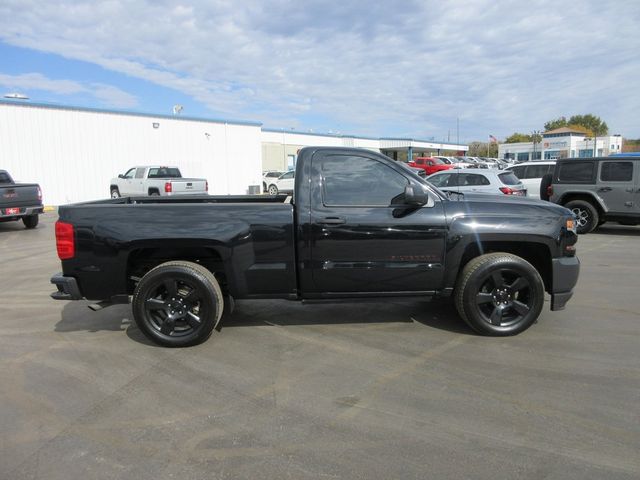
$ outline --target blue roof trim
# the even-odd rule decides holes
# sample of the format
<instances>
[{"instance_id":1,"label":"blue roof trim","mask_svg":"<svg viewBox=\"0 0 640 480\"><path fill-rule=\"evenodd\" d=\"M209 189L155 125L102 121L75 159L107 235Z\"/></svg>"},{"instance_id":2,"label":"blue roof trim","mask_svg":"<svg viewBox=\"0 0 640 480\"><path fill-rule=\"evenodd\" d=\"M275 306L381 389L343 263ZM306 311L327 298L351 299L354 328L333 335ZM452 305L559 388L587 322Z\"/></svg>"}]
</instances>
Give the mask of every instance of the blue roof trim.
<instances>
[{"instance_id":1,"label":"blue roof trim","mask_svg":"<svg viewBox=\"0 0 640 480\"><path fill-rule=\"evenodd\" d=\"M122 110L102 109L98 108L86 107L39 102L33 102L22 100L18 100L0 99L0 104L36 108L44 108L73 111L80 111L94 113L102 113L150 118L201 122L206 123L218 123L262 127L262 122L238 120L221 119L198 117L192 117L176 115L157 114L145 112L141 112Z\"/></svg>"}]
</instances>

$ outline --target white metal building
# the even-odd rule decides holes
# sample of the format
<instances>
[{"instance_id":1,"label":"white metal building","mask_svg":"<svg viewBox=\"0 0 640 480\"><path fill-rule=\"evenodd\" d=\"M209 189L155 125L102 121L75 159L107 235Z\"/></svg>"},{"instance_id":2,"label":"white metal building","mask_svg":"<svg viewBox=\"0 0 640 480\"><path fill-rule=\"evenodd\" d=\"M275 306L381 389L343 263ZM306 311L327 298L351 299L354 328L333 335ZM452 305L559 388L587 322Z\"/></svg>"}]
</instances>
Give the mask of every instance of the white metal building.
<instances>
[{"instance_id":1,"label":"white metal building","mask_svg":"<svg viewBox=\"0 0 640 480\"><path fill-rule=\"evenodd\" d=\"M155 164L179 167L185 177L205 177L209 183L209 194L243 194L260 190L263 170L286 170L294 167L299 150L306 146L341 146L363 148L384 153L393 159L405 161L413 156L467 151L468 146L409 139L381 138L262 129L260 123L196 118L117 111L0 99L0 169L6 169L18 181L40 183L45 205L57 205L105 198L109 196L110 179L134 166Z\"/></svg>"},{"instance_id":2,"label":"white metal building","mask_svg":"<svg viewBox=\"0 0 640 480\"><path fill-rule=\"evenodd\" d=\"M534 142L507 143L499 144L498 158L505 158L521 161L576 157L592 157L595 149L596 156L608 156L612 154L622 152L622 135L611 135L600 137L589 137L583 132L564 127L542 133L542 142Z\"/></svg>"},{"instance_id":3,"label":"white metal building","mask_svg":"<svg viewBox=\"0 0 640 480\"><path fill-rule=\"evenodd\" d=\"M310 133L285 130L262 129L262 157L264 170L285 171L294 167L298 151L305 146L326 146L363 148L383 153L396 160L406 161L410 158L423 155L439 155L445 152L454 152L460 155L469 150L467 145L444 143L422 140L395 138L376 138L350 135Z\"/></svg>"},{"instance_id":4,"label":"white metal building","mask_svg":"<svg viewBox=\"0 0 640 480\"><path fill-rule=\"evenodd\" d=\"M208 178L210 194L245 194L252 185L261 186L262 165L261 158L261 123L199 119L176 116L152 115L43 104L0 101L0 168L8 170L14 179L25 182L35 182L41 184L45 205L55 205L109 197L109 180L135 165L174 165L180 168L184 176Z\"/></svg>"}]
</instances>

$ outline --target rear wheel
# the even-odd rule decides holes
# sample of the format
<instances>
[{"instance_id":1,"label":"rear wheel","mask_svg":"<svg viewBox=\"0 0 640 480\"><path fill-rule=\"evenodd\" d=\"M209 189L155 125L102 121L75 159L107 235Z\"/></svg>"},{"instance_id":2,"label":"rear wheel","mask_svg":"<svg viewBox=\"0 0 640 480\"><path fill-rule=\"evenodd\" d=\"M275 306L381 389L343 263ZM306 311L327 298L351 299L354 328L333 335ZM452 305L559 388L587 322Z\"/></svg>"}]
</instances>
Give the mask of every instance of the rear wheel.
<instances>
[{"instance_id":1,"label":"rear wheel","mask_svg":"<svg viewBox=\"0 0 640 480\"><path fill-rule=\"evenodd\" d=\"M472 329L483 335L500 336L515 335L529 328L538 318L542 310L544 299L544 284L537 270L529 263L520 257L507 253L491 253L474 258L463 269L458 280L454 297L456 307L460 315Z\"/></svg>"},{"instance_id":2,"label":"rear wheel","mask_svg":"<svg viewBox=\"0 0 640 480\"><path fill-rule=\"evenodd\" d=\"M599 215L597 210L590 202L583 200L573 200L566 203L564 206L572 211L576 219L576 230L578 234L585 234L594 230L599 225Z\"/></svg>"},{"instance_id":3,"label":"rear wheel","mask_svg":"<svg viewBox=\"0 0 640 480\"><path fill-rule=\"evenodd\" d=\"M37 226L39 222L39 218L38 214L34 214L32 215L26 216L22 218L23 223L26 229L32 229Z\"/></svg>"},{"instance_id":4,"label":"rear wheel","mask_svg":"<svg viewBox=\"0 0 640 480\"><path fill-rule=\"evenodd\" d=\"M158 344L169 347L184 347L198 344L207 340L220 320L224 309L224 301L218 282L210 271L198 264L184 261L170 261L162 264L149 271L139 282L134 294L132 303L134 318L138 327L149 339Z\"/></svg>"},{"instance_id":5,"label":"rear wheel","mask_svg":"<svg viewBox=\"0 0 640 480\"><path fill-rule=\"evenodd\" d=\"M278 194L278 188L276 185L272 184L271 186L270 184L268 191L270 195L274 196Z\"/></svg>"}]
</instances>

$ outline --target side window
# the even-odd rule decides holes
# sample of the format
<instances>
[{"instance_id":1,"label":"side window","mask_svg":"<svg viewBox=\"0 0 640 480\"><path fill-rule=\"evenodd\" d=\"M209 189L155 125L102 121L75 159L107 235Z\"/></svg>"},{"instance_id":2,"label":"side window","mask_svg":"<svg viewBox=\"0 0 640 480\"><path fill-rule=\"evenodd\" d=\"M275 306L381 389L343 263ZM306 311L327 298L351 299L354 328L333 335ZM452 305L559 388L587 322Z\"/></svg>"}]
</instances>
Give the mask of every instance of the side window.
<instances>
[{"instance_id":1,"label":"side window","mask_svg":"<svg viewBox=\"0 0 640 480\"><path fill-rule=\"evenodd\" d=\"M290 179L294 178L294 171L290 171L282 175L281 179Z\"/></svg>"},{"instance_id":2,"label":"side window","mask_svg":"<svg viewBox=\"0 0 640 480\"><path fill-rule=\"evenodd\" d=\"M630 162L602 162L600 177L600 181L619 181L621 182L626 181L628 182L633 180L633 162Z\"/></svg>"},{"instance_id":3,"label":"side window","mask_svg":"<svg viewBox=\"0 0 640 480\"><path fill-rule=\"evenodd\" d=\"M424 165L424 160L419 158L415 160L416 165Z\"/></svg>"},{"instance_id":4,"label":"side window","mask_svg":"<svg viewBox=\"0 0 640 480\"><path fill-rule=\"evenodd\" d=\"M136 170L135 168L131 168L125 173L124 178L130 179L133 178L134 175Z\"/></svg>"},{"instance_id":5,"label":"side window","mask_svg":"<svg viewBox=\"0 0 640 480\"><path fill-rule=\"evenodd\" d=\"M511 169L516 176L520 179L523 179L524 177L524 171L525 167L514 167Z\"/></svg>"},{"instance_id":6,"label":"side window","mask_svg":"<svg viewBox=\"0 0 640 480\"><path fill-rule=\"evenodd\" d=\"M138 168L136 172L135 177L136 179L140 179L144 177L145 169L146 168Z\"/></svg>"},{"instance_id":7,"label":"side window","mask_svg":"<svg viewBox=\"0 0 640 480\"><path fill-rule=\"evenodd\" d=\"M442 187L447 186L447 183L450 177L450 174L443 174L439 175L436 175L431 178L427 180L433 185L437 187Z\"/></svg>"},{"instance_id":8,"label":"side window","mask_svg":"<svg viewBox=\"0 0 640 480\"><path fill-rule=\"evenodd\" d=\"M547 165L528 165L526 171L525 178L542 178L548 171Z\"/></svg>"},{"instance_id":9,"label":"side window","mask_svg":"<svg viewBox=\"0 0 640 480\"><path fill-rule=\"evenodd\" d=\"M405 177L390 167L374 159L356 156L335 155L324 158L321 164L323 191L323 203L327 206L389 206L394 198L403 193L408 181Z\"/></svg>"},{"instance_id":10,"label":"side window","mask_svg":"<svg viewBox=\"0 0 640 480\"><path fill-rule=\"evenodd\" d=\"M593 183L594 175L595 166L593 161L585 161L569 160L560 164L557 172L557 180L561 182L570 183Z\"/></svg>"},{"instance_id":11,"label":"side window","mask_svg":"<svg viewBox=\"0 0 640 480\"><path fill-rule=\"evenodd\" d=\"M490 185L490 183L488 179L482 175L476 174L467 174L466 177L464 185L474 186L489 185Z\"/></svg>"}]
</instances>

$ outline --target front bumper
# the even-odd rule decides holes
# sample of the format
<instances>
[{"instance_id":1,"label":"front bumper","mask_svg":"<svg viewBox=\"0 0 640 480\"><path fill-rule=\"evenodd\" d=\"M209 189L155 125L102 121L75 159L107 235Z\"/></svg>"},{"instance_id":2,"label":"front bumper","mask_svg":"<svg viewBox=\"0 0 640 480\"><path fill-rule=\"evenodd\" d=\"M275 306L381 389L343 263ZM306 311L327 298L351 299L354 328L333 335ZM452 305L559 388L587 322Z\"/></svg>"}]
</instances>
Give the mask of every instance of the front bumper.
<instances>
[{"instance_id":1,"label":"front bumper","mask_svg":"<svg viewBox=\"0 0 640 480\"><path fill-rule=\"evenodd\" d=\"M578 257L565 257L552 259L552 281L551 306L552 311L562 310L573 295L573 289L577 283L580 269L580 263Z\"/></svg>"},{"instance_id":2,"label":"front bumper","mask_svg":"<svg viewBox=\"0 0 640 480\"><path fill-rule=\"evenodd\" d=\"M54 275L51 279L51 283L55 285L58 290L49 295L56 300L81 300L83 297L80 291L79 287L75 278L66 276L64 276L62 272Z\"/></svg>"}]
</instances>

